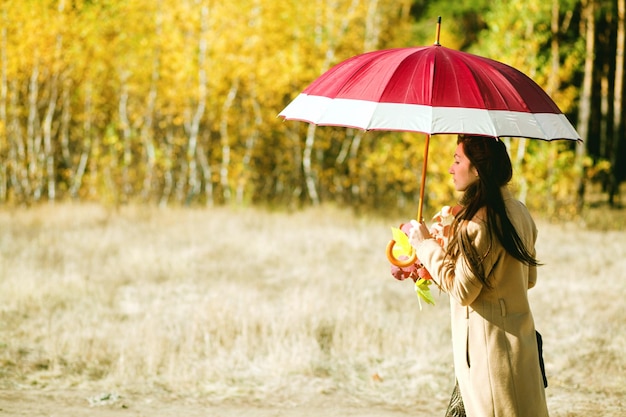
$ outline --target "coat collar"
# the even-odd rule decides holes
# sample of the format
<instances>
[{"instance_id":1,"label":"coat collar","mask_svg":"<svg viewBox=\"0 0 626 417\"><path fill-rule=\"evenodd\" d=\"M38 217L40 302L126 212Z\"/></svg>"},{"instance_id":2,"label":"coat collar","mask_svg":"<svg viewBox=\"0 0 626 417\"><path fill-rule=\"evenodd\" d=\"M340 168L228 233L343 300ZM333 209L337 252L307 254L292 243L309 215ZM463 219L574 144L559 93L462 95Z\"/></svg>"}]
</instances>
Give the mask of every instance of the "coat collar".
<instances>
[{"instance_id":1,"label":"coat collar","mask_svg":"<svg viewBox=\"0 0 626 417\"><path fill-rule=\"evenodd\" d=\"M511 192L507 186L503 186L501 189L501 191L502 197L504 201L509 200L514 198Z\"/></svg>"}]
</instances>

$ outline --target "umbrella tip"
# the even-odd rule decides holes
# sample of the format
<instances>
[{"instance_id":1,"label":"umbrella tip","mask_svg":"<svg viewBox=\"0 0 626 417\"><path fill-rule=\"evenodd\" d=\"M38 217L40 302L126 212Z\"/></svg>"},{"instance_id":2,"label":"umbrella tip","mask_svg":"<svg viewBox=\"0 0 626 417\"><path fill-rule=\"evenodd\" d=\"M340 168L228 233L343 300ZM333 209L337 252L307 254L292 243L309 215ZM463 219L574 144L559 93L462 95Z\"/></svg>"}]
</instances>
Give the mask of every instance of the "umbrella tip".
<instances>
[{"instance_id":1,"label":"umbrella tip","mask_svg":"<svg viewBox=\"0 0 626 417\"><path fill-rule=\"evenodd\" d=\"M439 41L440 37L441 18L439 15L436 28L436 39L434 45L438 45L437 46L441 45Z\"/></svg>"}]
</instances>

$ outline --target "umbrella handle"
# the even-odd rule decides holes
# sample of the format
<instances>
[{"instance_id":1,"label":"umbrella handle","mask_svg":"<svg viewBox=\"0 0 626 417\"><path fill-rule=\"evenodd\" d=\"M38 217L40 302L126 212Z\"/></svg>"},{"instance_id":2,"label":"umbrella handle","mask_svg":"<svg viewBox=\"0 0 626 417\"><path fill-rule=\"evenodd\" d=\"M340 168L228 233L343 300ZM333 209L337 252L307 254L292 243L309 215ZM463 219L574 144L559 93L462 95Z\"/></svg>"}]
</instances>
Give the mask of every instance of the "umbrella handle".
<instances>
[{"instance_id":1,"label":"umbrella handle","mask_svg":"<svg viewBox=\"0 0 626 417\"><path fill-rule=\"evenodd\" d=\"M400 260L396 258L393 254L393 249L396 243L395 240L390 240L386 248L386 254L388 259L390 263L401 268L408 267L412 265L417 261L417 257L414 249L412 249L411 255L405 260Z\"/></svg>"}]
</instances>

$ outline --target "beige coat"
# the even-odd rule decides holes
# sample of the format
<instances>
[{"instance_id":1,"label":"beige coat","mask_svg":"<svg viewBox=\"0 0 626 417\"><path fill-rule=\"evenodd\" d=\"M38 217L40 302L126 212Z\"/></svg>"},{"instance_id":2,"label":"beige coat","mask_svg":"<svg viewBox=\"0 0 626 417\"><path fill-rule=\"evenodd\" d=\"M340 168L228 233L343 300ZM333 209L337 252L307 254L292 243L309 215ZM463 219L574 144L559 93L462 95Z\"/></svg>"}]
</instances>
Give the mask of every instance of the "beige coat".
<instances>
[{"instance_id":1,"label":"beige coat","mask_svg":"<svg viewBox=\"0 0 626 417\"><path fill-rule=\"evenodd\" d=\"M527 290L535 285L537 275L535 267L528 267L507 254L503 247L496 241L490 246L485 223L477 216L467 224L467 230L480 253L486 254L483 264L492 288L485 288L461 260L455 265L453 286L444 289L450 296L452 333L455 373L468 417L548 417L545 393L539 363L534 321L528 302ZM526 207L512 197L508 190L502 189L509 217L524 243L534 252L537 229ZM438 284L442 285L444 274L444 251L432 238L422 242L416 249L417 256Z\"/></svg>"}]
</instances>

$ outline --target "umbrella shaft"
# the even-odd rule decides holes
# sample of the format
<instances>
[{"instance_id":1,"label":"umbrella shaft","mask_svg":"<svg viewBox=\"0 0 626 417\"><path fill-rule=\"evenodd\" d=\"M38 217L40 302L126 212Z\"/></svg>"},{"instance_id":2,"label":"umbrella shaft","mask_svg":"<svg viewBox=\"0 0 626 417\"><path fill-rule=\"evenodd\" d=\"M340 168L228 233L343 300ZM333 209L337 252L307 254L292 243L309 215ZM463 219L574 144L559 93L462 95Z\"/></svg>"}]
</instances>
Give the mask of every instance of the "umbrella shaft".
<instances>
[{"instance_id":1,"label":"umbrella shaft","mask_svg":"<svg viewBox=\"0 0 626 417\"><path fill-rule=\"evenodd\" d=\"M418 212L416 220L420 222L423 220L422 214L423 212L424 195L427 169L429 148L430 135L426 135L426 139L425 144L423 166L421 175L421 179L419 199Z\"/></svg>"}]
</instances>

